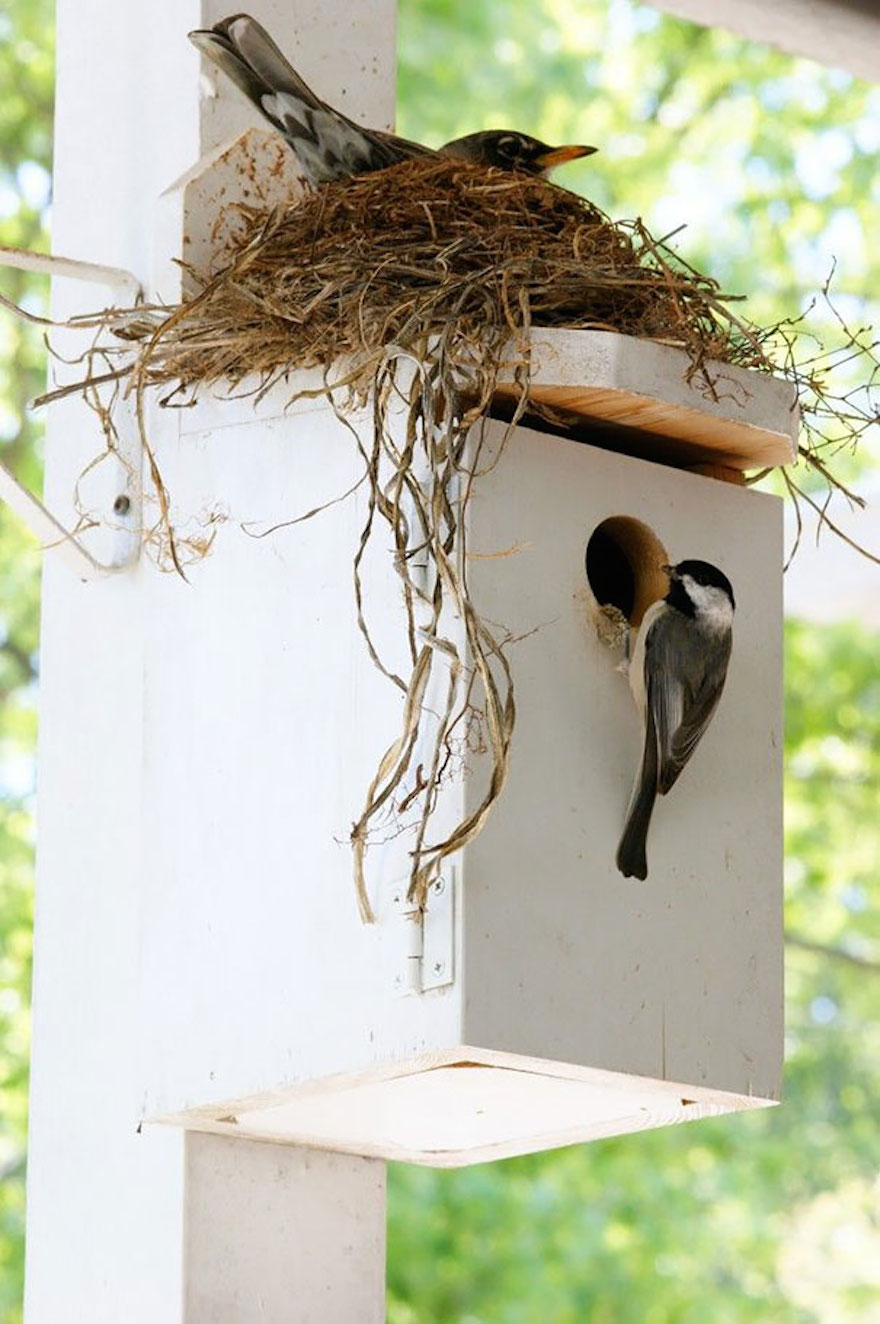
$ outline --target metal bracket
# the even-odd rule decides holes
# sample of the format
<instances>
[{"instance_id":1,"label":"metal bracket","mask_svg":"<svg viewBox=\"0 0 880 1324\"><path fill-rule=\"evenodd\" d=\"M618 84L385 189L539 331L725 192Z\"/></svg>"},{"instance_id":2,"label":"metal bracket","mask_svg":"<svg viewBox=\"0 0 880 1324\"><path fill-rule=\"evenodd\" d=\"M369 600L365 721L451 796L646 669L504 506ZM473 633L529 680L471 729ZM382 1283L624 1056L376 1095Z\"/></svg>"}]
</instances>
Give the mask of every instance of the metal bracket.
<instances>
[{"instance_id":1,"label":"metal bracket","mask_svg":"<svg viewBox=\"0 0 880 1324\"><path fill-rule=\"evenodd\" d=\"M116 414L119 445L117 459L123 471L118 481L110 485L108 497L112 513L112 526L116 531L113 556L106 562L96 559L72 531L68 530L35 495L22 485L5 465L0 462L0 496L44 545L53 548L81 580L93 580L125 570L138 561L141 543L141 470L142 460L139 434L129 405L124 402ZM141 285L135 276L127 270L59 256L0 246L0 266L101 284L116 289L126 302L133 303L142 295Z\"/></svg>"},{"instance_id":2,"label":"metal bracket","mask_svg":"<svg viewBox=\"0 0 880 1324\"><path fill-rule=\"evenodd\" d=\"M137 302L143 293L141 284L133 273L125 269L66 257L61 255L40 253L29 250L0 245L0 265L39 274L68 278L108 286L119 291L129 304Z\"/></svg>"},{"instance_id":3,"label":"metal bracket","mask_svg":"<svg viewBox=\"0 0 880 1324\"><path fill-rule=\"evenodd\" d=\"M423 945L421 965L421 989L425 991L454 983L455 870L450 868L430 886L427 905L423 920Z\"/></svg>"},{"instance_id":4,"label":"metal bracket","mask_svg":"<svg viewBox=\"0 0 880 1324\"><path fill-rule=\"evenodd\" d=\"M454 983L455 973L454 965L455 879L454 871L451 867L430 886L426 908L423 914L407 902L405 891L401 890L393 898L393 904L406 926L407 938L402 956L404 964L394 976L395 990L401 995L426 992Z\"/></svg>"}]
</instances>

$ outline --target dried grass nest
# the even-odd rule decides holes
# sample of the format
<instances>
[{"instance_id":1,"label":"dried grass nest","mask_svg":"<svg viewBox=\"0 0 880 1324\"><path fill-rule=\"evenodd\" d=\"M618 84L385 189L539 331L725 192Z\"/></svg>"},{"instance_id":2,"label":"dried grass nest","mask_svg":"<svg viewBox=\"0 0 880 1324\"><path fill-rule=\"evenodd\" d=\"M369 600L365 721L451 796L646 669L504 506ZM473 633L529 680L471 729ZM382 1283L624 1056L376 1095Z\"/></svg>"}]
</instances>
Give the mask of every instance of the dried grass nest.
<instances>
[{"instance_id":1,"label":"dried grass nest","mask_svg":"<svg viewBox=\"0 0 880 1324\"><path fill-rule=\"evenodd\" d=\"M688 266L639 222L613 222L588 201L542 180L451 160L425 158L326 186L289 208L261 214L242 209L250 226L228 265L196 297L172 311L131 323L123 333L143 341L145 381L195 387L254 374L272 382L291 370L349 361L346 380L368 389L371 373L390 345L412 349L436 335L462 372L492 359L499 338L519 337L531 326L607 329L684 346L696 368L712 358L769 372L778 370L762 348L762 334L736 317L715 281Z\"/></svg>"},{"instance_id":2,"label":"dried grass nest","mask_svg":"<svg viewBox=\"0 0 880 1324\"><path fill-rule=\"evenodd\" d=\"M504 789L516 711L504 630L484 622L469 595L465 549L467 500L480 471L482 430L472 426L487 414L502 360L513 364L519 396L511 427L529 406L529 330L532 326L607 329L680 345L711 387L712 359L788 376L802 386L813 381L767 351L776 328L763 332L736 316L715 281L690 267L638 222L613 222L588 202L545 181L430 157L324 187L291 207L260 214L242 209L247 231L225 266L177 308L143 307L105 315L114 343L95 345L86 379L60 391L80 390L94 403L99 382L133 393L172 560L180 568L166 494L147 434L144 400L148 388L163 388L162 403L180 405L214 383L237 384L259 396L297 369L320 367L334 409L371 402L372 438L357 437L370 499L354 565L358 621L371 657L402 694L402 727L379 763L352 833L357 891L364 919L373 917L365 873L365 851L375 837L409 833L410 895L422 907L444 858L473 839ZM410 662L409 674L398 675L378 656L363 603L360 570L365 548L379 534L392 542L402 589ZM480 806L438 842L427 831L442 786L475 748L488 753ZM427 553L428 581L412 567ZM391 416L403 396L403 424Z\"/></svg>"}]
</instances>

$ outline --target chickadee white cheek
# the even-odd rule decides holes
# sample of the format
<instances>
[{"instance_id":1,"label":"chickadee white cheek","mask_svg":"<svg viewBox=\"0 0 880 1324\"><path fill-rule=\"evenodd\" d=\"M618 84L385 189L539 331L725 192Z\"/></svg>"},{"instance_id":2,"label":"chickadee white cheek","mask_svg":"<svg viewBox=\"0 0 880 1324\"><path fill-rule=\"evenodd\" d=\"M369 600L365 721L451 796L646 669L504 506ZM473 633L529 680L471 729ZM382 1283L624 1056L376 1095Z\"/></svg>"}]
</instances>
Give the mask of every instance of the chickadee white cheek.
<instances>
[{"instance_id":1,"label":"chickadee white cheek","mask_svg":"<svg viewBox=\"0 0 880 1324\"><path fill-rule=\"evenodd\" d=\"M694 605L701 625L707 629L721 633L731 629L733 620L734 609L729 597L722 589L709 585L700 585L691 576L685 575L682 579L683 586Z\"/></svg>"}]
</instances>

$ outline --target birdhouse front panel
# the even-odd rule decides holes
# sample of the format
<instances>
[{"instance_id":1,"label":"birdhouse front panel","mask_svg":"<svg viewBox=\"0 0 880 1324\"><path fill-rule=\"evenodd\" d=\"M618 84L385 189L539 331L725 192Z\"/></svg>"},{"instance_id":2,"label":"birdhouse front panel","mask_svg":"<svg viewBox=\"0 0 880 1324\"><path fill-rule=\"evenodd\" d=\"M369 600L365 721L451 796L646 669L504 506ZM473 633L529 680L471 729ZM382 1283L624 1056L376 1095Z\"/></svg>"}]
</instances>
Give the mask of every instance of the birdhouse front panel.
<instances>
[{"instance_id":1,"label":"birdhouse front panel","mask_svg":"<svg viewBox=\"0 0 880 1324\"><path fill-rule=\"evenodd\" d=\"M507 442L501 460L482 481L471 507L469 576L475 604L510 632L518 717L509 781L493 818L464 854L464 1040L472 1045L770 1099L780 1093L782 1019L781 844L781 502L772 496L520 428ZM637 522L656 537L663 561L701 558L723 569L733 585L736 603L729 673L715 716L676 784L655 803L647 844L648 876L644 882L618 873L615 855L642 746L642 725L616 651L599 637L596 600L585 570L585 552L595 529L614 516ZM596 585L614 585L628 569L611 540L590 563ZM634 565L635 580L651 569Z\"/></svg>"}]
</instances>

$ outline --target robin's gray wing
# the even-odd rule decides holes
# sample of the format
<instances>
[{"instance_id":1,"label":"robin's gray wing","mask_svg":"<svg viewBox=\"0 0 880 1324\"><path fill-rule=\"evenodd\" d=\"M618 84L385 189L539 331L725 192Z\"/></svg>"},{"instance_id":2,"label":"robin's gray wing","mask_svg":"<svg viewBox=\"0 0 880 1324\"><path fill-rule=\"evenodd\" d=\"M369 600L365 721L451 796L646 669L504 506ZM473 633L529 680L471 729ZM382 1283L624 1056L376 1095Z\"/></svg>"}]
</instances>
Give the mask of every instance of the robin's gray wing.
<instances>
[{"instance_id":1,"label":"robin's gray wing","mask_svg":"<svg viewBox=\"0 0 880 1324\"><path fill-rule=\"evenodd\" d=\"M311 182L317 184L376 170L417 155L427 155L429 150L395 137L365 129L319 99L297 73L263 27L248 15L238 14L224 20L212 29L190 33L193 43L232 79L294 150Z\"/></svg>"},{"instance_id":2,"label":"robin's gray wing","mask_svg":"<svg viewBox=\"0 0 880 1324\"><path fill-rule=\"evenodd\" d=\"M647 703L654 713L659 749L659 792L664 795L671 789L704 734L720 699L732 642L729 636L710 641L695 629L688 619L673 609L663 614L651 629L646 640L645 661ZM706 645L712 650L710 667L707 672Z\"/></svg>"}]
</instances>

